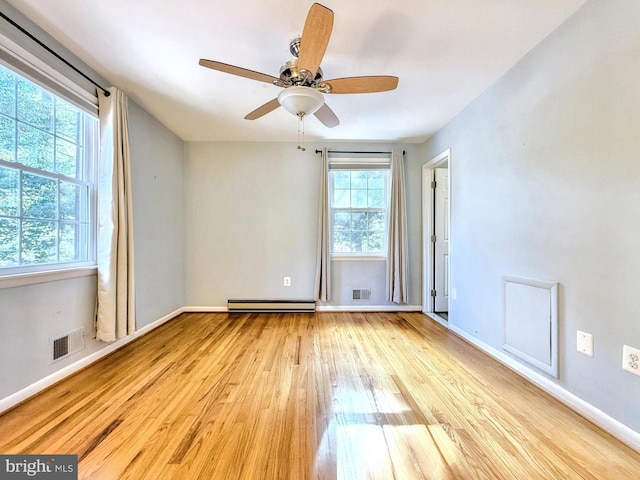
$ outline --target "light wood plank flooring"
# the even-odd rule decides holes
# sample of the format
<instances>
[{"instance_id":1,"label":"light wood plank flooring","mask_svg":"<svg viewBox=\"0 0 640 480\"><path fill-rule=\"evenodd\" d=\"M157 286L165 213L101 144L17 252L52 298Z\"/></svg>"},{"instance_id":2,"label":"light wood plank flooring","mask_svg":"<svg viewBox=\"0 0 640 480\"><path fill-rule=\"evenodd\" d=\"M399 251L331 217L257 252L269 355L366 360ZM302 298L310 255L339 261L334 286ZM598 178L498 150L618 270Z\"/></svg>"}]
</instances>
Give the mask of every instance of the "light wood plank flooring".
<instances>
[{"instance_id":1,"label":"light wood plank flooring","mask_svg":"<svg viewBox=\"0 0 640 480\"><path fill-rule=\"evenodd\" d=\"M293 479L581 479L640 479L639 455L420 313L320 313L316 314L184 314L0 417L0 453L78 453L80 479Z\"/></svg>"}]
</instances>

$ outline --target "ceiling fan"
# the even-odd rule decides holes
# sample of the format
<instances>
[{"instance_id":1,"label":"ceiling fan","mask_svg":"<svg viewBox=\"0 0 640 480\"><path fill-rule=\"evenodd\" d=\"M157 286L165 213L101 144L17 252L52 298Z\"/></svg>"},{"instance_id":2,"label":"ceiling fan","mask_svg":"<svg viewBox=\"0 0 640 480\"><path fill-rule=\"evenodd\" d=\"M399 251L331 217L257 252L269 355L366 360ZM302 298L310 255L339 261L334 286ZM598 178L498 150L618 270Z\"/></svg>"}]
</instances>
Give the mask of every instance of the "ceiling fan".
<instances>
[{"instance_id":1,"label":"ceiling fan","mask_svg":"<svg viewBox=\"0 0 640 480\"><path fill-rule=\"evenodd\" d=\"M325 80L320 65L327 47L333 27L333 11L315 2L308 12L301 37L296 38L290 42L290 51L295 58L281 66L279 78L274 76L219 62L200 58L199 64L215 70L276 85L285 89L276 97L243 117L248 120L254 120L282 106L288 111L302 118L306 115L314 114L325 126L332 128L339 124L338 118L325 102L323 94L356 94L388 91L397 88L398 76L371 76L349 77Z\"/></svg>"}]
</instances>

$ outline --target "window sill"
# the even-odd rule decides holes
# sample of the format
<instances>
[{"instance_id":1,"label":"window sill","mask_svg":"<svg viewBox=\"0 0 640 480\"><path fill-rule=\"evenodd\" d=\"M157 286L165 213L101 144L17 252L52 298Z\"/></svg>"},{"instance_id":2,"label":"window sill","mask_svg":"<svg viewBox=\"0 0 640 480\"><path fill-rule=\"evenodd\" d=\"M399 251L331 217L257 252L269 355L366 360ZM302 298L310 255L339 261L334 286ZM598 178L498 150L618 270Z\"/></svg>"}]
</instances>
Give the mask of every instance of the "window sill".
<instances>
[{"instance_id":1,"label":"window sill","mask_svg":"<svg viewBox=\"0 0 640 480\"><path fill-rule=\"evenodd\" d=\"M368 261L386 261L388 257L384 256L376 256L370 255L372 256L359 255L361 256L355 255L331 255L330 258L331 261L344 261L349 262Z\"/></svg>"},{"instance_id":2,"label":"window sill","mask_svg":"<svg viewBox=\"0 0 640 480\"><path fill-rule=\"evenodd\" d=\"M97 266L85 266L58 270L43 271L0 276L0 289L10 288L50 282L95 275L97 272Z\"/></svg>"}]
</instances>

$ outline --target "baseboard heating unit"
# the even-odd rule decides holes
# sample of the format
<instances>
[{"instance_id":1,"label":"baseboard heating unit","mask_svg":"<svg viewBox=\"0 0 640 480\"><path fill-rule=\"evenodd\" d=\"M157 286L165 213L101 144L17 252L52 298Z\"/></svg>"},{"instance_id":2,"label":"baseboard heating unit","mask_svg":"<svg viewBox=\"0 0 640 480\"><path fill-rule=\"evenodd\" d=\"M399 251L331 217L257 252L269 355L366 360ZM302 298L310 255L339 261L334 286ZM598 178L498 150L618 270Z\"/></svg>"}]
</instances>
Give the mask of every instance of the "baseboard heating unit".
<instances>
[{"instance_id":1,"label":"baseboard heating unit","mask_svg":"<svg viewBox=\"0 0 640 480\"><path fill-rule=\"evenodd\" d=\"M259 313L298 312L307 312L311 313L316 311L316 304L314 300L233 300L229 299L227 303L227 308L230 313L248 313L255 312Z\"/></svg>"}]
</instances>

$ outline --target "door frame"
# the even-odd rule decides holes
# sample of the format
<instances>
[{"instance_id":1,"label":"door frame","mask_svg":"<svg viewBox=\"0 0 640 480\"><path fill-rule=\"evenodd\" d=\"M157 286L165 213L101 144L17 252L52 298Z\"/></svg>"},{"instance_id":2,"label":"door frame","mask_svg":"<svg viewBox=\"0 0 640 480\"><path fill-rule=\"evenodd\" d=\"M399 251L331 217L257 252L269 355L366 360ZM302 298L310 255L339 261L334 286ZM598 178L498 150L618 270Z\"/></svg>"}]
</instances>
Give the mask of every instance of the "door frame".
<instances>
[{"instance_id":1,"label":"door frame","mask_svg":"<svg viewBox=\"0 0 640 480\"><path fill-rule=\"evenodd\" d=\"M423 275L422 282L423 287L422 296L422 311L447 327L451 319L450 312L448 316L449 322L434 312L434 300L430 293L434 287L434 246L430 239L434 233L434 202L431 184L435 177L435 168L447 161L449 173L448 178L449 201L447 214L449 218L449 262L451 262L452 249L451 218L452 191L451 186L452 170L451 149L447 149L426 163L422 167L422 271ZM451 289L451 269L449 269L449 280Z\"/></svg>"}]
</instances>

